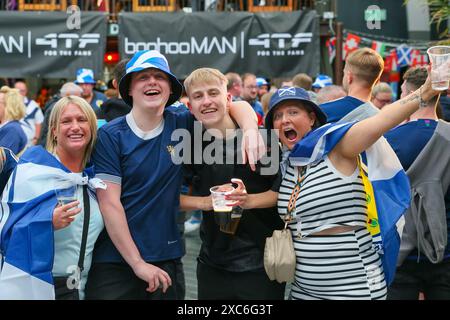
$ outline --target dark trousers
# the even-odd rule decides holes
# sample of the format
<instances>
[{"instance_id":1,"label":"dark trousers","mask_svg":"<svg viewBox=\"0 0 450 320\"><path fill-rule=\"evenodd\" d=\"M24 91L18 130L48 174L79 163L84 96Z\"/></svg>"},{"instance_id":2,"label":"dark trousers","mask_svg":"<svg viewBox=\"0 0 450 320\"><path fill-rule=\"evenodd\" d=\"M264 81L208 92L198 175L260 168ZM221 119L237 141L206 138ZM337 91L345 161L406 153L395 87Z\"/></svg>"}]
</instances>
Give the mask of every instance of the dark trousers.
<instances>
[{"instance_id":1,"label":"dark trousers","mask_svg":"<svg viewBox=\"0 0 450 320\"><path fill-rule=\"evenodd\" d=\"M285 284L280 284L275 281L270 280L263 269L254 271L242 272L231 272L214 268L198 261L197 268L198 294L198 300L205 300L227 299L236 300L284 300Z\"/></svg>"},{"instance_id":2,"label":"dark trousers","mask_svg":"<svg viewBox=\"0 0 450 320\"><path fill-rule=\"evenodd\" d=\"M177 266L181 263L180 259L159 262L151 263L162 269L168 273L172 281L172 285L167 289L166 293L162 293L162 289L158 289L152 293L146 291L148 284L136 276L129 265L121 263L94 263L89 273L85 290L86 300L178 300L177 289Z\"/></svg>"},{"instance_id":3,"label":"dark trousers","mask_svg":"<svg viewBox=\"0 0 450 320\"><path fill-rule=\"evenodd\" d=\"M405 260L403 264L397 270L394 281L388 289L388 300L417 300L419 296L419 292L423 292L425 299L434 300L450 300L450 260L446 260L440 263L435 264L425 261L418 262L410 260Z\"/></svg>"}]
</instances>

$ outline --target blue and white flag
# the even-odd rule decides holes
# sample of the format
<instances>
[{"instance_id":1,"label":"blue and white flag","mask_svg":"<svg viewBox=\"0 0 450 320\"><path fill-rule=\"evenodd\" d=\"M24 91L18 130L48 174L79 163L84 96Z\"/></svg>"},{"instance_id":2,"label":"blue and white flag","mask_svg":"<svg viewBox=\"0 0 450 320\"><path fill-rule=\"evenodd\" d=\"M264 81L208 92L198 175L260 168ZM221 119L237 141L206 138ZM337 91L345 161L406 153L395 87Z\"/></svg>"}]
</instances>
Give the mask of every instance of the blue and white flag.
<instances>
[{"instance_id":1,"label":"blue and white flag","mask_svg":"<svg viewBox=\"0 0 450 320\"><path fill-rule=\"evenodd\" d=\"M395 153L385 139L382 137L362 154L367 163L368 180L372 183L375 200L379 226L381 234L373 238L374 247L381 255L386 281L388 285L393 281L395 275L396 263L400 245L400 236L397 228L403 221L402 217L410 203L410 187L408 178L401 165ZM296 144L290 155L290 163L295 166L304 166L318 161L328 154L339 142L345 134L356 122L346 123L328 124L311 132Z\"/></svg>"},{"instance_id":2,"label":"blue and white flag","mask_svg":"<svg viewBox=\"0 0 450 320\"><path fill-rule=\"evenodd\" d=\"M54 251L54 234L52 219L54 209L57 203L55 188L65 189L70 186L87 184L92 189L99 187L107 188L100 179L90 179L94 174L93 169L89 168L84 171L82 176L71 172L41 146L29 148L21 157L2 195L0 211L0 256L1 260L0 281L0 299L55 299L52 274Z\"/></svg>"},{"instance_id":3,"label":"blue and white flag","mask_svg":"<svg viewBox=\"0 0 450 320\"><path fill-rule=\"evenodd\" d=\"M400 45L396 50L397 52L398 66L402 67L404 66L408 66L412 65L412 48L405 45Z\"/></svg>"}]
</instances>

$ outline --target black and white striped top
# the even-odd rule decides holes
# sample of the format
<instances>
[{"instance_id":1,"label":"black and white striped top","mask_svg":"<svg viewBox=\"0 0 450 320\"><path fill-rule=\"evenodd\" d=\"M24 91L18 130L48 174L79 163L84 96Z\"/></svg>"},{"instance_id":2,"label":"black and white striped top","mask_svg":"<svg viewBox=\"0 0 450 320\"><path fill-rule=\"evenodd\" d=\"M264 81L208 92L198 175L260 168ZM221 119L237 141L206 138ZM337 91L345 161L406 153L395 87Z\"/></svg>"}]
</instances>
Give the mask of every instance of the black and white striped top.
<instances>
[{"instance_id":1,"label":"black and white striped top","mask_svg":"<svg viewBox=\"0 0 450 320\"><path fill-rule=\"evenodd\" d=\"M317 163L308 166L305 171L305 178L302 183L299 195L296 202L296 208L292 213L294 219L288 224L294 235L298 235L302 237L333 227L340 226L366 226L367 211L366 196L358 167L351 176L346 176L337 171L328 158L326 157ZM287 212L287 208L290 196L295 185L301 168L289 165L280 187L278 199L278 212L283 219Z\"/></svg>"}]
</instances>

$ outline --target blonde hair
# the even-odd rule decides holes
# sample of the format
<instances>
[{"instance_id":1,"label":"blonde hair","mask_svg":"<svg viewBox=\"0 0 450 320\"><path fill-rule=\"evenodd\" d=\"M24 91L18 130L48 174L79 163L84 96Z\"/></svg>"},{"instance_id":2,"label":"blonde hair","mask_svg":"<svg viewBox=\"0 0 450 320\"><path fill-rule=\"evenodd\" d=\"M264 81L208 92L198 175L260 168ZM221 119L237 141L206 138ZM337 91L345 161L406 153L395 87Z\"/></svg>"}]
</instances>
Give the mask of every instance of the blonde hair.
<instances>
[{"instance_id":1,"label":"blonde hair","mask_svg":"<svg viewBox=\"0 0 450 320\"><path fill-rule=\"evenodd\" d=\"M384 68L384 63L383 59L377 52L372 49L368 48L363 48L355 50L351 53L346 60L346 64L350 69L356 78L364 82L368 85L373 86L376 81L378 80L382 73Z\"/></svg>"},{"instance_id":2,"label":"blonde hair","mask_svg":"<svg viewBox=\"0 0 450 320\"><path fill-rule=\"evenodd\" d=\"M87 101L82 98L73 95L71 96L64 97L57 101L52 109L49 120L48 135L47 134L46 149L51 153L56 152L57 142L56 138L56 134L60 129L60 121L61 115L65 107L71 104L77 105L82 111L87 118L88 122L91 132L91 139L89 143L86 148L83 158L82 166L84 168L90 157L93 150L97 135L97 119L95 113L90 105Z\"/></svg>"},{"instance_id":3,"label":"blonde hair","mask_svg":"<svg viewBox=\"0 0 450 320\"><path fill-rule=\"evenodd\" d=\"M218 82L224 87L225 91L228 83L228 79L219 70L212 68L200 68L195 70L185 79L184 84L185 90L188 96L192 86L193 86L199 83L207 83L209 84Z\"/></svg>"},{"instance_id":4,"label":"blonde hair","mask_svg":"<svg viewBox=\"0 0 450 320\"><path fill-rule=\"evenodd\" d=\"M4 165L6 161L6 155L3 147L0 147L0 174L3 171Z\"/></svg>"},{"instance_id":5,"label":"blonde hair","mask_svg":"<svg viewBox=\"0 0 450 320\"><path fill-rule=\"evenodd\" d=\"M23 96L20 94L18 89L14 89L4 86L0 88L0 93L3 93L5 96L5 120L7 121L16 120L20 120L25 117L26 109Z\"/></svg>"}]
</instances>

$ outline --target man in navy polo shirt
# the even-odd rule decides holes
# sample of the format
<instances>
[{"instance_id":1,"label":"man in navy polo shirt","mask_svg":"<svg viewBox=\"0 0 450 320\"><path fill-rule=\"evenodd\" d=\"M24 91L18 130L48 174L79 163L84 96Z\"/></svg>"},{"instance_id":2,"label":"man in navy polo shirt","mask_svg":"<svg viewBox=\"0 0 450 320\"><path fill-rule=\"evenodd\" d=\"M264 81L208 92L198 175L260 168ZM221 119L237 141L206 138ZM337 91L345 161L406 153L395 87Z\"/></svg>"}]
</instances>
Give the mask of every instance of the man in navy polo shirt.
<instances>
[{"instance_id":1,"label":"man in navy polo shirt","mask_svg":"<svg viewBox=\"0 0 450 320\"><path fill-rule=\"evenodd\" d=\"M138 51L127 64L126 73L120 81L119 89L122 99L133 108L128 115L114 119L100 128L93 158L97 176L105 181L108 189L97 193L106 228L97 241L94 252L93 263L86 288L86 299L179 299L176 289L176 266L184 254L176 219L179 208L179 197L182 178L181 166L174 164L171 157L177 141L172 140L171 136L175 129L186 129L192 131L194 117L188 112L172 112L165 109L181 97L182 86L170 70L166 58L157 51ZM239 114L234 114L243 127L257 131L256 120L249 105L241 102L237 107L229 108Z\"/></svg>"},{"instance_id":2,"label":"man in navy polo shirt","mask_svg":"<svg viewBox=\"0 0 450 320\"><path fill-rule=\"evenodd\" d=\"M338 121L357 108L363 105L368 113L368 117L378 112L378 109L371 105L370 101L372 94L372 88L378 81L384 68L384 63L382 57L374 50L367 48L361 48L351 53L347 59L344 70L343 85L348 94L346 97L319 105L326 115L329 123L333 123Z\"/></svg>"}]
</instances>

